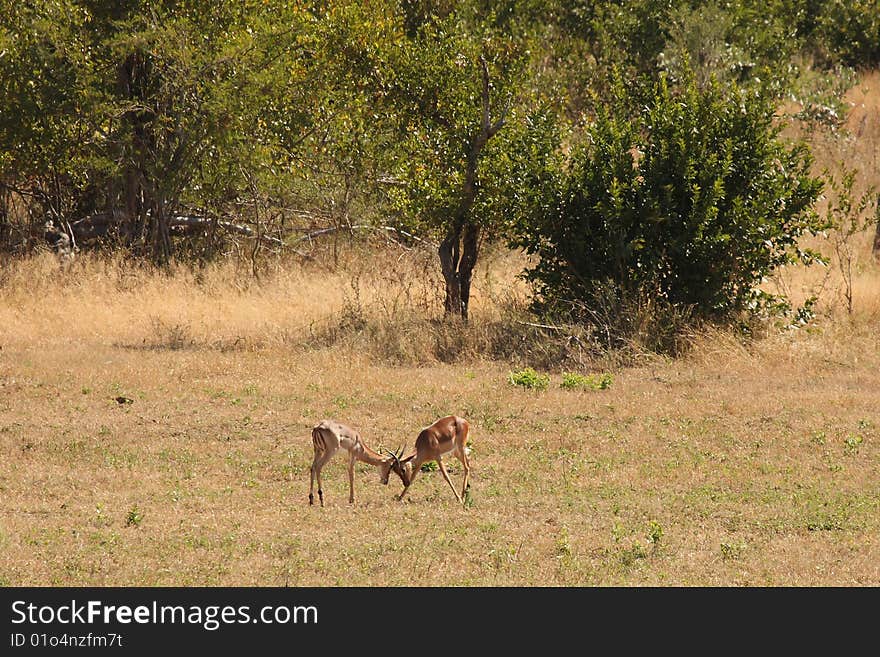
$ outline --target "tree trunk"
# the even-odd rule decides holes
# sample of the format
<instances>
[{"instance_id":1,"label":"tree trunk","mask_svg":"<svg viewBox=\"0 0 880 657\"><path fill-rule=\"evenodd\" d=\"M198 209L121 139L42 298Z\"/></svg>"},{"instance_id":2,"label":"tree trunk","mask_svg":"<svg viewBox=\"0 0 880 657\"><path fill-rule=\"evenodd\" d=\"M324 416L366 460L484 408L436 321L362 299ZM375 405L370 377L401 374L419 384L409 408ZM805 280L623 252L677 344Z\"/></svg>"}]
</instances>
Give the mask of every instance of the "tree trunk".
<instances>
[{"instance_id":1,"label":"tree trunk","mask_svg":"<svg viewBox=\"0 0 880 657\"><path fill-rule=\"evenodd\" d=\"M9 250L11 239L12 225L10 219L10 209L12 205L12 193L0 182L0 251L4 252Z\"/></svg>"},{"instance_id":2,"label":"tree trunk","mask_svg":"<svg viewBox=\"0 0 880 657\"><path fill-rule=\"evenodd\" d=\"M167 211L167 203L164 194L153 185L152 196L153 203L150 219L150 242L153 260L156 264L163 266L170 264L172 252Z\"/></svg>"},{"instance_id":3,"label":"tree trunk","mask_svg":"<svg viewBox=\"0 0 880 657\"><path fill-rule=\"evenodd\" d=\"M480 227L473 222L455 223L440 246L438 252L441 263L441 269L445 281L446 293L444 306L446 314L456 314L467 322L472 273L478 259L479 247Z\"/></svg>"},{"instance_id":4,"label":"tree trunk","mask_svg":"<svg viewBox=\"0 0 880 657\"><path fill-rule=\"evenodd\" d=\"M446 292L444 306L446 314L462 315L460 280L458 269L460 258L460 251L459 246L460 242L461 226L453 225L441 243L438 252L441 265L441 269L445 282Z\"/></svg>"},{"instance_id":5,"label":"tree trunk","mask_svg":"<svg viewBox=\"0 0 880 657\"><path fill-rule=\"evenodd\" d=\"M152 135L151 118L140 106L147 103L143 88L149 73L146 61L140 52L135 51L128 54L118 66L117 75L117 94L124 100L131 103L132 107L124 112L120 118L121 126L121 139L118 145L122 162L121 189L121 209L124 215L119 231L129 246L136 244L146 252L149 245L151 227L146 217L147 209L156 206L156 197L150 198L150 190L155 191L149 181L146 164L153 139ZM115 202L112 209L120 208Z\"/></svg>"},{"instance_id":6,"label":"tree trunk","mask_svg":"<svg viewBox=\"0 0 880 657\"><path fill-rule=\"evenodd\" d=\"M468 318L469 301L473 269L475 268L478 256L480 240L480 227L473 223L469 223L465 226L463 238L463 250L461 259L459 265L460 285L461 307L461 316L466 322Z\"/></svg>"},{"instance_id":7,"label":"tree trunk","mask_svg":"<svg viewBox=\"0 0 880 657\"><path fill-rule=\"evenodd\" d=\"M479 132L471 140L459 204L447 233L440 245L438 252L446 288L445 313L457 315L467 322L472 274L478 258L481 233L481 226L471 218L471 211L476 199L478 161L484 147L504 124L506 109L496 122L492 123L490 115L489 82L488 68L485 59L480 57L482 72L482 114Z\"/></svg>"}]
</instances>

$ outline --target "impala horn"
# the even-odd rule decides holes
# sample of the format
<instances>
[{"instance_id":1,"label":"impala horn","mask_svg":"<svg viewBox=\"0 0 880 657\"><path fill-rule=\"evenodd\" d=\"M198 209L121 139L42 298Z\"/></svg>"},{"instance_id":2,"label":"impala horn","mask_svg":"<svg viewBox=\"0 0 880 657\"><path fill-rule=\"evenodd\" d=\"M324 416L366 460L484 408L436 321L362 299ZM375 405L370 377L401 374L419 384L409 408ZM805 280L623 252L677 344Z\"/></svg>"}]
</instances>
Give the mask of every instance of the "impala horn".
<instances>
[{"instance_id":1,"label":"impala horn","mask_svg":"<svg viewBox=\"0 0 880 657\"><path fill-rule=\"evenodd\" d=\"M396 465L400 467L399 457L402 453L402 449L397 452L393 452L387 449L383 450L391 457Z\"/></svg>"},{"instance_id":2,"label":"impala horn","mask_svg":"<svg viewBox=\"0 0 880 657\"><path fill-rule=\"evenodd\" d=\"M403 445L397 448L397 450L393 452L389 449L384 450L393 460L394 458L394 463L398 468L402 467L400 463L400 457L403 456Z\"/></svg>"}]
</instances>

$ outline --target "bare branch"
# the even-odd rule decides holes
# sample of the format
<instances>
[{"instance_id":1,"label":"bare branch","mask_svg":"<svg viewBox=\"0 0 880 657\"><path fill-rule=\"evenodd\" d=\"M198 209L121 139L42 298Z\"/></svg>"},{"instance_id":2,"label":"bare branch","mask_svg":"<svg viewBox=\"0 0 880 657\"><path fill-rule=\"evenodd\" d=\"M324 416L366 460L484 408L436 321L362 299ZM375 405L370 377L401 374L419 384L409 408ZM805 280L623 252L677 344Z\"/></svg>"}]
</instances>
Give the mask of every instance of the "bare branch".
<instances>
[{"instance_id":1,"label":"bare branch","mask_svg":"<svg viewBox=\"0 0 880 657\"><path fill-rule=\"evenodd\" d=\"M397 233L417 242L436 248L437 245L430 241L416 236L404 230L388 226L375 226L358 224L349 226L335 226L326 228L311 232L294 240L291 244L294 245L304 241L312 241L313 238L341 230L367 230L392 232Z\"/></svg>"}]
</instances>

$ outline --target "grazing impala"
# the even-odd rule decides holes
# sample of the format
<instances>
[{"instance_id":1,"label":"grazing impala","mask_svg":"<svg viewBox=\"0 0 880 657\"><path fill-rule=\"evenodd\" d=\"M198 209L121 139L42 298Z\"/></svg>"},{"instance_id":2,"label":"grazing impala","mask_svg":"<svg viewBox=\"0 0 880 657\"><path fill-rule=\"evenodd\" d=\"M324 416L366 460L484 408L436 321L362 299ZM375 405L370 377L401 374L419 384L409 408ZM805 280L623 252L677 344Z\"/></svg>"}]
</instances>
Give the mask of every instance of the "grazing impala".
<instances>
[{"instance_id":1,"label":"grazing impala","mask_svg":"<svg viewBox=\"0 0 880 657\"><path fill-rule=\"evenodd\" d=\"M452 489L459 503L463 503L468 486L469 469L467 440L469 428L468 422L463 418L452 415L440 419L420 431L415 443L415 452L406 458L401 458L397 455L389 453L392 459L391 468L403 479L404 488L398 499L403 499L423 463L432 460L436 461L443 476ZM442 457L450 454L459 459L463 466L463 481L460 495L451 481L444 465Z\"/></svg>"},{"instance_id":2,"label":"grazing impala","mask_svg":"<svg viewBox=\"0 0 880 657\"><path fill-rule=\"evenodd\" d=\"M383 456L368 447L361 438L358 432L346 425L332 420L324 420L313 428L312 435L314 458L310 471L310 481L309 504L314 505L314 484L317 477L320 504L323 508L324 502L321 480L321 470L337 451L341 448L347 451L349 456L348 472L350 487L349 503L354 503L354 461L361 461L379 468L381 483L387 484L392 466L398 462L396 455ZM399 465L394 471L400 471Z\"/></svg>"}]
</instances>

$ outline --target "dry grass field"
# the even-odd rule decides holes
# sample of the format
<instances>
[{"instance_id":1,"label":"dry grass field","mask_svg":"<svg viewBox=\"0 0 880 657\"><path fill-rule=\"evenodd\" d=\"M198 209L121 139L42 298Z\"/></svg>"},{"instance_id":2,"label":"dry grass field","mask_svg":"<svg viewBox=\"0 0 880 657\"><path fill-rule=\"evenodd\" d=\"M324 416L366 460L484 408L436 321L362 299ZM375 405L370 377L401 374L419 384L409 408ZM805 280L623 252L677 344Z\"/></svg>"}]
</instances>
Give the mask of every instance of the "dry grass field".
<instances>
[{"instance_id":1,"label":"dry grass field","mask_svg":"<svg viewBox=\"0 0 880 657\"><path fill-rule=\"evenodd\" d=\"M481 264L470 327L446 325L437 313L439 284L432 256L382 247L329 268L322 262L268 264L258 279L231 263L161 275L110 260L81 258L64 282L50 254L0 266L0 581L3 585L530 586L620 585L751 586L878 586L880 577L880 267L869 259L869 234L857 235L853 315L841 304L841 274L832 266L819 272L783 271L774 282L802 298L821 288L816 320L801 329L776 331L748 344L722 332L695 335L687 354L675 360L634 353L623 359L560 355L564 340L536 346L536 329L515 322L527 292L514 277L522 264L516 254L492 253ZM471 489L468 507L459 507L438 471L417 478L405 503L393 499L402 487L394 475L386 488L371 468L356 469L356 504L348 505L345 460L339 455L325 470L325 508L307 506L312 425L327 416L355 425L372 447L411 446L419 428L450 412L471 420ZM507 382L510 370L534 364L552 377L546 390L529 390ZM565 389L560 386L564 370L613 376L608 389ZM868 180L877 181L878 135L867 129L857 141ZM866 119L877 130L877 107ZM453 482L462 472L451 462Z\"/></svg>"}]
</instances>

